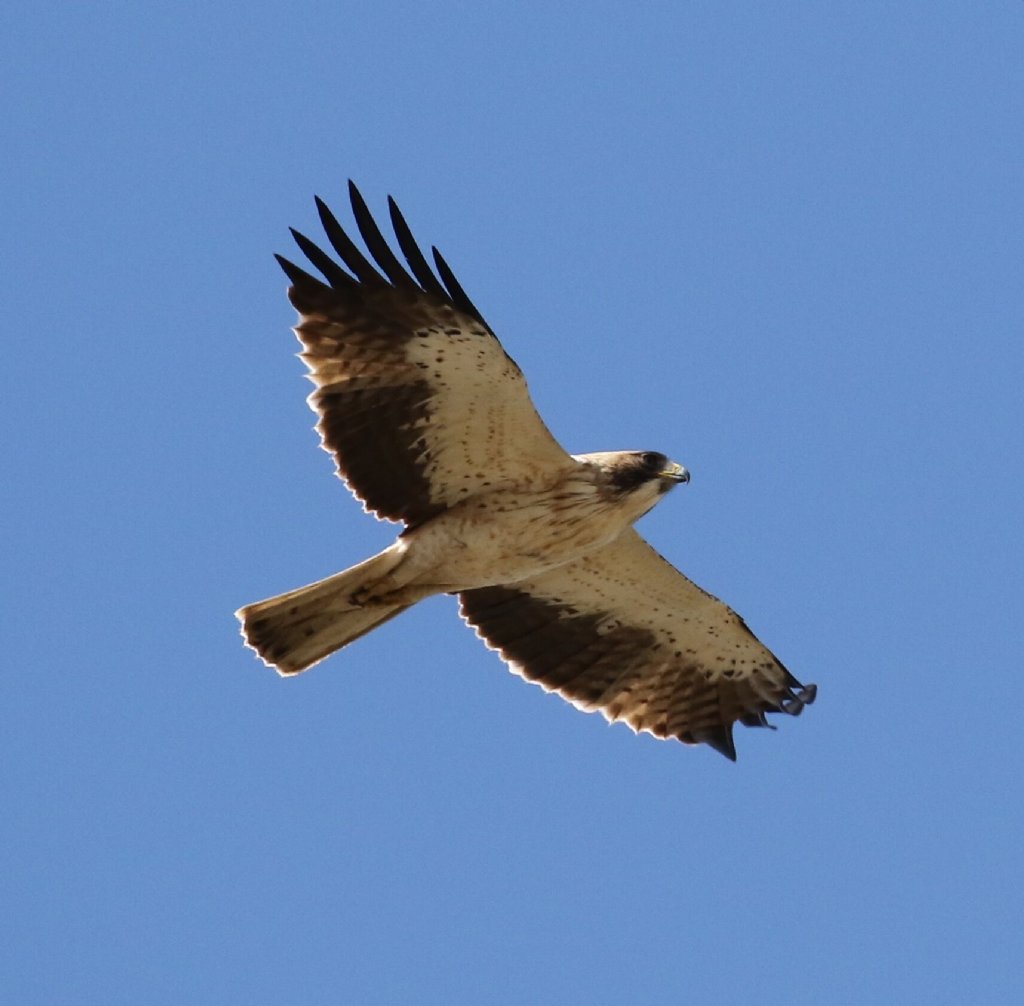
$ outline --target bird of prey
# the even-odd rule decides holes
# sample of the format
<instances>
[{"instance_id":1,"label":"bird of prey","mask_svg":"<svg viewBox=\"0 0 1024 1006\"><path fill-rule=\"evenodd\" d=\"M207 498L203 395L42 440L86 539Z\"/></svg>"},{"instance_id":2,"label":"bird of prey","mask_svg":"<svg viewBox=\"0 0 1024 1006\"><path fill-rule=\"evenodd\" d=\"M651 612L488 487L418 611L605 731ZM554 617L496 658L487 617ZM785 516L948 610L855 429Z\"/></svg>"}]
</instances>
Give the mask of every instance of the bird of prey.
<instances>
[{"instance_id":1,"label":"bird of prey","mask_svg":"<svg viewBox=\"0 0 1024 1006\"><path fill-rule=\"evenodd\" d=\"M323 448L334 456L338 474L370 513L405 526L392 546L342 573L238 610L245 643L283 676L303 671L431 594L459 594L461 615L516 673L576 705L655 736L710 746L734 761L733 724L767 727L766 713L797 714L815 698L815 685L804 686L761 644L735 612L688 580L644 541L632 524L690 475L661 452L632 450L570 455L556 441L531 403L525 379L434 247L432 269L394 201L389 199L390 219L404 264L383 236L357 189L349 183L352 214L371 263L319 197L315 200L325 233L341 264L295 229L292 237L322 280L278 255L299 320L295 328L314 389L310 398Z\"/></svg>"}]
</instances>

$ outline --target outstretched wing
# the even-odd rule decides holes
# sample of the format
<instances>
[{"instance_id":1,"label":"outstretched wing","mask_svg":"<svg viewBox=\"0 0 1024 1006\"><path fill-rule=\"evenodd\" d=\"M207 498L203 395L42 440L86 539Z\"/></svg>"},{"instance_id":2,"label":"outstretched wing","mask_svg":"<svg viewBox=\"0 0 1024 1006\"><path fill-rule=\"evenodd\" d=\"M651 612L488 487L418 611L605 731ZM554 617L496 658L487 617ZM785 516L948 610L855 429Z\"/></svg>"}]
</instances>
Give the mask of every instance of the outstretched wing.
<instances>
[{"instance_id":1,"label":"outstretched wing","mask_svg":"<svg viewBox=\"0 0 1024 1006\"><path fill-rule=\"evenodd\" d=\"M305 236L292 230L297 245L326 280L322 281L280 256L276 257L292 283L287 295L301 316L295 329L315 388L308 401L317 413L322 446L334 456L339 474L368 509L381 517L416 525L477 491L572 463L534 410L524 378L467 296L437 250L433 249L436 274L425 259L394 201L389 199L391 221L406 265L401 263L380 232L357 189L349 183L350 198L357 228L376 266L363 255L322 201L316 200L324 230L344 268Z\"/></svg>"},{"instance_id":2,"label":"outstretched wing","mask_svg":"<svg viewBox=\"0 0 1024 1006\"><path fill-rule=\"evenodd\" d=\"M647 544L634 529L629 529L616 541L596 553L527 582L472 590L461 593L461 613L490 647L500 651L512 671L588 711L601 711L609 721L625 720L633 729L691 744L705 742L733 761L737 757L731 731L736 720L748 726L768 726L766 712L798 713L815 699L815 685L802 686L760 642L735 612L688 580Z\"/></svg>"}]
</instances>

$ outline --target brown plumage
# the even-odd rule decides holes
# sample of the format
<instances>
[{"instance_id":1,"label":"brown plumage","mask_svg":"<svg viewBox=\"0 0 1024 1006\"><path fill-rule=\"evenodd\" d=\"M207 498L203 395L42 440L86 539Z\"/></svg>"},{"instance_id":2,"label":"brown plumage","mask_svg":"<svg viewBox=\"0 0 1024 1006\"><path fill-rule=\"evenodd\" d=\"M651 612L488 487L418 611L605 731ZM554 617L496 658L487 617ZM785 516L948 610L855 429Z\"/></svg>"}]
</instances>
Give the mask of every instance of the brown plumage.
<instances>
[{"instance_id":1,"label":"brown plumage","mask_svg":"<svg viewBox=\"0 0 1024 1006\"><path fill-rule=\"evenodd\" d=\"M324 448L334 455L338 473L369 512L406 525L394 545L344 573L239 610L246 642L284 675L299 672L433 593L459 593L462 615L517 673L585 709L662 737L709 745L734 760L732 725L766 726L769 711L795 715L814 699L815 687L801 685L756 638L733 611L694 585L649 547L630 525L689 475L659 452L623 451L571 456L558 445L531 404L525 381L435 248L432 271L393 200L389 211L405 266L386 243L354 185L349 187L353 213L373 266L322 202L316 200L325 232L344 268L303 235L293 232L300 249L325 278L323 282L279 255L300 320L296 329L315 390L310 397Z\"/></svg>"}]
</instances>

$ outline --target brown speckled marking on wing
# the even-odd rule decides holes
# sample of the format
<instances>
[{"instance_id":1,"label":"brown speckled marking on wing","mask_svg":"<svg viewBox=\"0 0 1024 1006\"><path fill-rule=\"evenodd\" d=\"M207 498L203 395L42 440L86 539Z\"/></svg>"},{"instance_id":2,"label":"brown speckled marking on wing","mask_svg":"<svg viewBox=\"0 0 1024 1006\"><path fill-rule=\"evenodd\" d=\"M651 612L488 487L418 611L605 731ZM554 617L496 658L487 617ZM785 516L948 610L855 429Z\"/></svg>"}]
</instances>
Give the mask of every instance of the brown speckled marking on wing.
<instances>
[{"instance_id":1,"label":"brown speckled marking on wing","mask_svg":"<svg viewBox=\"0 0 1024 1006\"><path fill-rule=\"evenodd\" d=\"M815 685L802 686L752 634L737 614L688 580L631 529L599 552L527 582L462 592L461 613L491 647L500 651L513 671L589 711L599 710L610 720L623 720L636 730L689 743L707 743L730 759L737 757L731 731L736 720L750 726L767 726L766 712L797 714L815 699Z\"/></svg>"},{"instance_id":2,"label":"brown speckled marking on wing","mask_svg":"<svg viewBox=\"0 0 1024 1006\"><path fill-rule=\"evenodd\" d=\"M334 455L338 473L371 513L414 526L481 489L565 464L567 458L534 409L521 374L435 251L440 280L432 273L392 201L392 221L410 272L406 271L384 241L356 189L350 188L353 209L362 237L383 275L359 252L327 208L317 201L326 233L348 272L302 234L294 233L300 248L328 281L323 283L285 259L278 259L292 281L288 296L301 317L295 329L315 388L308 401L320 417L317 427L324 448Z\"/></svg>"}]
</instances>

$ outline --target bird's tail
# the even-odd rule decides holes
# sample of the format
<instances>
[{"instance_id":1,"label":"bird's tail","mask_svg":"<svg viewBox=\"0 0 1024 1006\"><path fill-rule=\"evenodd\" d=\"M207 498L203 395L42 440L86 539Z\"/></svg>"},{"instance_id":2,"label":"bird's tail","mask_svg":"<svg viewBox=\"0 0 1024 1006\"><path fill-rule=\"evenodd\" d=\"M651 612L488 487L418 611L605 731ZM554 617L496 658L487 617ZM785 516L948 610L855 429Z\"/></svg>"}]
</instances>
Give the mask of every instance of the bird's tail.
<instances>
[{"instance_id":1,"label":"bird's tail","mask_svg":"<svg viewBox=\"0 0 1024 1006\"><path fill-rule=\"evenodd\" d=\"M290 592L243 607L237 611L246 645L256 651L263 661L283 675L294 674L304 670L405 610L410 604L389 605L380 603L358 604L352 600L353 594L376 583L394 568L401 556L392 547L351 568Z\"/></svg>"}]
</instances>

